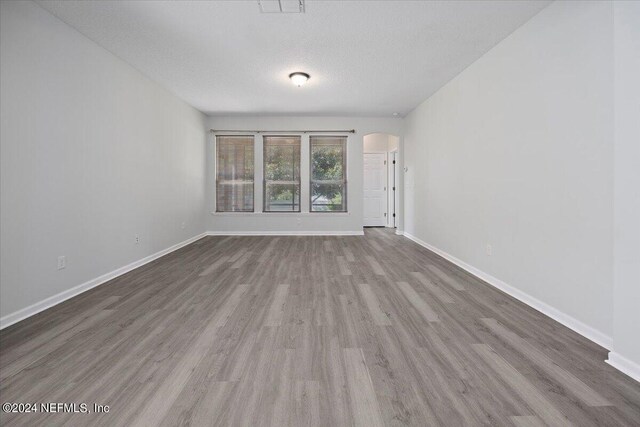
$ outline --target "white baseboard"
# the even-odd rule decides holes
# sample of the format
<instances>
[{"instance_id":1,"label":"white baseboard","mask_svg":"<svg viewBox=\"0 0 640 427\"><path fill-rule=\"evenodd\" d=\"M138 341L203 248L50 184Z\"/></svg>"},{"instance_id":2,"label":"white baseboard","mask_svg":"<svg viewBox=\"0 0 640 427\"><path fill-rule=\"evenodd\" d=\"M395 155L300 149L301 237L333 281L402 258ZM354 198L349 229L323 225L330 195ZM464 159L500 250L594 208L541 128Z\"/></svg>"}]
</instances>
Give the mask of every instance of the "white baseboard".
<instances>
[{"instance_id":1,"label":"white baseboard","mask_svg":"<svg viewBox=\"0 0 640 427\"><path fill-rule=\"evenodd\" d=\"M0 329L3 329L11 325L56 305L77 295L89 290L148 263L198 240L206 236L205 232L177 244L122 267L105 274L57 294L10 314L0 318Z\"/></svg>"},{"instance_id":2,"label":"white baseboard","mask_svg":"<svg viewBox=\"0 0 640 427\"><path fill-rule=\"evenodd\" d=\"M364 231L210 231L206 233L209 236L360 236L364 235Z\"/></svg>"},{"instance_id":3,"label":"white baseboard","mask_svg":"<svg viewBox=\"0 0 640 427\"><path fill-rule=\"evenodd\" d=\"M404 232L402 230L396 229L395 234L398 235L404 235Z\"/></svg>"},{"instance_id":4,"label":"white baseboard","mask_svg":"<svg viewBox=\"0 0 640 427\"><path fill-rule=\"evenodd\" d=\"M435 253L475 276L544 314L608 350L612 349L612 338L598 330L576 319L524 292L480 270L433 246L404 231L404 236Z\"/></svg>"},{"instance_id":5,"label":"white baseboard","mask_svg":"<svg viewBox=\"0 0 640 427\"><path fill-rule=\"evenodd\" d=\"M640 365L632 361L613 351L610 351L608 357L608 358L605 362L637 381L640 382Z\"/></svg>"}]
</instances>

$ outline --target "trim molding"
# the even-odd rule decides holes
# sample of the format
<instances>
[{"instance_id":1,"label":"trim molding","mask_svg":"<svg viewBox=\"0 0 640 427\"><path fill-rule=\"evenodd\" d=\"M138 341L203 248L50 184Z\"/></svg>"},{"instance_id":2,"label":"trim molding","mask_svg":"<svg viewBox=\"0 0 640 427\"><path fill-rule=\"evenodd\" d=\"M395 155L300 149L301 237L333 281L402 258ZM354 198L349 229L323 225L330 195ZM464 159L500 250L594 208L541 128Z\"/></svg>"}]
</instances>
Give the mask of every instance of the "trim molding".
<instances>
[{"instance_id":1,"label":"trim molding","mask_svg":"<svg viewBox=\"0 0 640 427\"><path fill-rule=\"evenodd\" d=\"M640 365L626 358L618 353L614 351L610 351L608 357L608 358L605 362L637 381L640 382Z\"/></svg>"},{"instance_id":2,"label":"trim molding","mask_svg":"<svg viewBox=\"0 0 640 427\"><path fill-rule=\"evenodd\" d=\"M409 239L431 251L489 284L542 313L608 350L612 348L613 341L611 337L540 300L490 275L427 243L405 231L403 235Z\"/></svg>"},{"instance_id":3,"label":"trim molding","mask_svg":"<svg viewBox=\"0 0 640 427\"><path fill-rule=\"evenodd\" d=\"M364 235L364 231L209 231L205 234L208 236L360 236Z\"/></svg>"},{"instance_id":4,"label":"trim molding","mask_svg":"<svg viewBox=\"0 0 640 427\"><path fill-rule=\"evenodd\" d=\"M206 232L200 234L136 261L71 288L24 308L0 318L0 329L3 329L18 322L65 301L124 274L196 241L206 236Z\"/></svg>"}]
</instances>

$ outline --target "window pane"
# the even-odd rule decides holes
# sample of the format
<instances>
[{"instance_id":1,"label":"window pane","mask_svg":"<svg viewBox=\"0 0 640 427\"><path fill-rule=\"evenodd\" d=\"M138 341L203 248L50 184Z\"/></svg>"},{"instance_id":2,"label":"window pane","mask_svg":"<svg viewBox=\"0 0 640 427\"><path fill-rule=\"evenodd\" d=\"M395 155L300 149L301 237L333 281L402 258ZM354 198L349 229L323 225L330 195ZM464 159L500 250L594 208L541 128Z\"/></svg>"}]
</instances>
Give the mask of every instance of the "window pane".
<instances>
[{"instance_id":1,"label":"window pane","mask_svg":"<svg viewBox=\"0 0 640 427\"><path fill-rule=\"evenodd\" d=\"M219 182L217 188L217 212L253 212L254 198L254 186L253 182L247 183Z\"/></svg>"},{"instance_id":2,"label":"window pane","mask_svg":"<svg viewBox=\"0 0 640 427\"><path fill-rule=\"evenodd\" d=\"M264 212L281 211L300 211L300 136L264 136Z\"/></svg>"},{"instance_id":3,"label":"window pane","mask_svg":"<svg viewBox=\"0 0 640 427\"><path fill-rule=\"evenodd\" d=\"M326 184L313 182L311 186L311 203L312 211L346 211L345 184Z\"/></svg>"},{"instance_id":4,"label":"window pane","mask_svg":"<svg viewBox=\"0 0 640 427\"><path fill-rule=\"evenodd\" d=\"M265 137L264 140L264 169L265 179L271 181L295 181L299 180L300 174L300 137L293 138L273 137Z\"/></svg>"},{"instance_id":5,"label":"window pane","mask_svg":"<svg viewBox=\"0 0 640 427\"><path fill-rule=\"evenodd\" d=\"M314 144L312 146L312 180L342 180L344 176L343 164L344 156L342 144L324 144L320 145Z\"/></svg>"},{"instance_id":6,"label":"window pane","mask_svg":"<svg viewBox=\"0 0 640 427\"><path fill-rule=\"evenodd\" d=\"M216 202L216 210L220 212L252 212L254 208L253 198L254 188L254 136L217 136L216 141Z\"/></svg>"},{"instance_id":7,"label":"window pane","mask_svg":"<svg viewBox=\"0 0 640 427\"><path fill-rule=\"evenodd\" d=\"M253 137L218 137L217 140L218 155L217 162L218 179L225 180L248 180L253 181L254 171L254 144Z\"/></svg>"},{"instance_id":8,"label":"window pane","mask_svg":"<svg viewBox=\"0 0 640 427\"><path fill-rule=\"evenodd\" d=\"M312 136L310 140L311 162L311 180L310 203L311 211L346 211L346 190L347 186L346 177L346 149L347 137Z\"/></svg>"},{"instance_id":9,"label":"window pane","mask_svg":"<svg viewBox=\"0 0 640 427\"><path fill-rule=\"evenodd\" d=\"M300 184L290 184L266 183L265 194L265 210L273 212L300 212Z\"/></svg>"}]
</instances>

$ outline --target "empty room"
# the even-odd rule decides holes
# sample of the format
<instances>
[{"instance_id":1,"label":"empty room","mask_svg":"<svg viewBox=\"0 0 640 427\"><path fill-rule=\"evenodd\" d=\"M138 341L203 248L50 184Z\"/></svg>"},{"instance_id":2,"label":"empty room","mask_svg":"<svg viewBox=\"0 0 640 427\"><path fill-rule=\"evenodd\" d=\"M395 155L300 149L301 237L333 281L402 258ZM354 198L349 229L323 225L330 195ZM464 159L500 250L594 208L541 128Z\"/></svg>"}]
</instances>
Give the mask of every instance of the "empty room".
<instances>
[{"instance_id":1,"label":"empty room","mask_svg":"<svg viewBox=\"0 0 640 427\"><path fill-rule=\"evenodd\" d=\"M407 1L238 0L234 1L78 0L1 0L0 5L0 235L0 425L5 426L640 426L640 1L481 0Z\"/></svg>"}]
</instances>

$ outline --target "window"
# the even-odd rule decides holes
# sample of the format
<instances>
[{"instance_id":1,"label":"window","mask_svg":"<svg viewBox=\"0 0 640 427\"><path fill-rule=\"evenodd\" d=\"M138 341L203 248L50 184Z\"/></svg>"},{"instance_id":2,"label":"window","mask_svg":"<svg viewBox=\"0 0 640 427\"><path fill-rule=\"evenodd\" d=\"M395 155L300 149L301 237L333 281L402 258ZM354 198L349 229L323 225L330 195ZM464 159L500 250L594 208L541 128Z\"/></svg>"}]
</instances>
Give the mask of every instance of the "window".
<instances>
[{"instance_id":1,"label":"window","mask_svg":"<svg viewBox=\"0 0 640 427\"><path fill-rule=\"evenodd\" d=\"M264 136L264 183L263 188L264 212L300 212L300 144L300 136Z\"/></svg>"},{"instance_id":2,"label":"window","mask_svg":"<svg viewBox=\"0 0 640 427\"><path fill-rule=\"evenodd\" d=\"M217 136L216 141L216 212L254 212L254 136Z\"/></svg>"},{"instance_id":3,"label":"window","mask_svg":"<svg viewBox=\"0 0 640 427\"><path fill-rule=\"evenodd\" d=\"M310 207L312 212L346 212L346 193L347 189L346 174L346 137L312 136L310 140L310 165L311 169L310 184Z\"/></svg>"}]
</instances>

